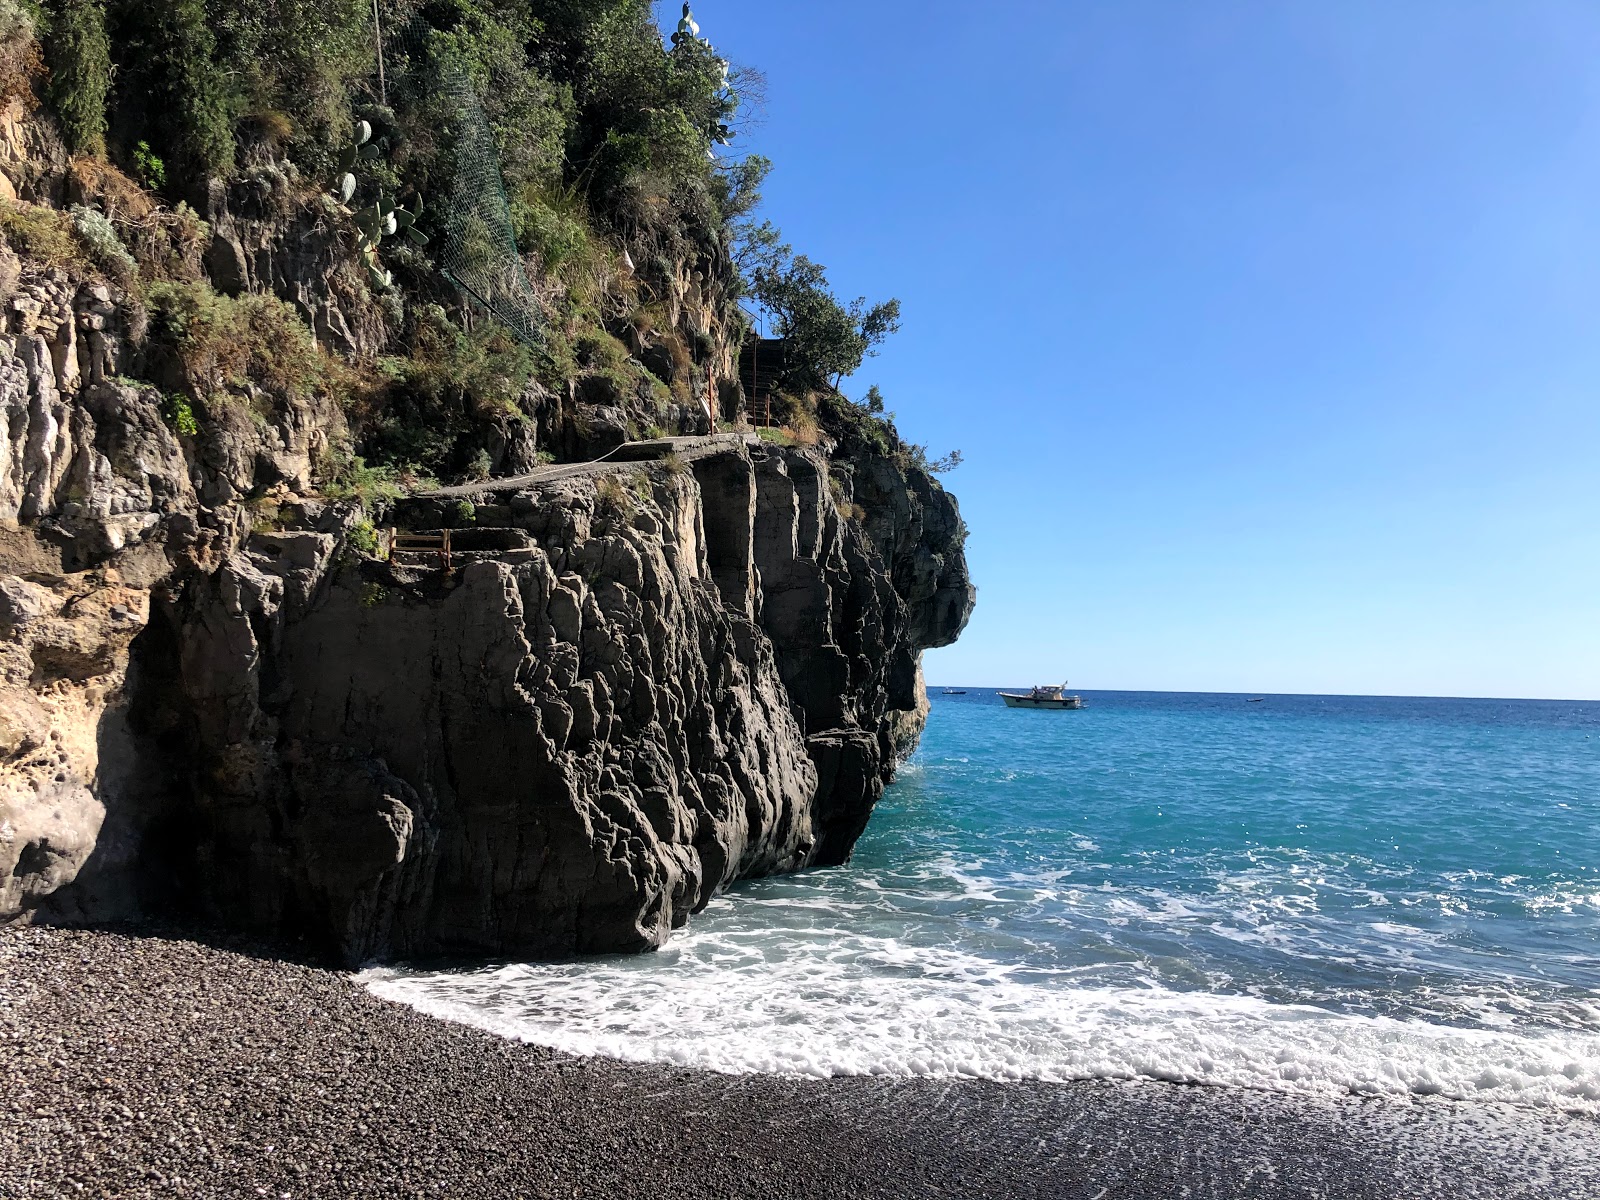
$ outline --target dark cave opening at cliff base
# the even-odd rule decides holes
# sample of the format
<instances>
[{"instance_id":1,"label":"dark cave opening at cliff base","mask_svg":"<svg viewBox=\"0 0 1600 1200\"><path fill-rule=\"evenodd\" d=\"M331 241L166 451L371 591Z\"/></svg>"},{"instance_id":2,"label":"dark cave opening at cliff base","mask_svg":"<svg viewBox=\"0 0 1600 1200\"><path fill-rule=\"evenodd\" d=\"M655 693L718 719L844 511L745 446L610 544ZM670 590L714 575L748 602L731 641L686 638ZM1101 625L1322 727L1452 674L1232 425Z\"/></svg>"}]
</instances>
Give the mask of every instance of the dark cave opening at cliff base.
<instances>
[{"instance_id":1,"label":"dark cave opening at cliff base","mask_svg":"<svg viewBox=\"0 0 1600 1200\"><path fill-rule=\"evenodd\" d=\"M201 915L195 901L200 871L200 817L192 794L195 747L193 712L181 688L180 636L174 606L153 598L149 622L130 644L127 675L120 703L109 704L96 732L100 759L97 781L106 816L94 849L72 882L47 898L37 914L40 921L76 924L114 924L146 920L189 920Z\"/></svg>"}]
</instances>

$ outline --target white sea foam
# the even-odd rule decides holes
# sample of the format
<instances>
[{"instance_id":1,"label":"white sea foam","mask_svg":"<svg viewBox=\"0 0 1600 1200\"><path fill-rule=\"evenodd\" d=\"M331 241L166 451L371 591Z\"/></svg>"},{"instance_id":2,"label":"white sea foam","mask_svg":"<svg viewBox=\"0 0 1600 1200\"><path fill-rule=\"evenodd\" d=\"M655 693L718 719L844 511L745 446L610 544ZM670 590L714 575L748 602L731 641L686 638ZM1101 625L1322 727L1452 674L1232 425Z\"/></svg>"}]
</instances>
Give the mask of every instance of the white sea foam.
<instances>
[{"instance_id":1,"label":"white sea foam","mask_svg":"<svg viewBox=\"0 0 1600 1200\"><path fill-rule=\"evenodd\" d=\"M1345 1013L1251 996L1130 987L1074 986L1071 972L1024 971L965 953L914 947L889 938L817 936L823 931L765 929L761 933L693 932L661 955L550 966L514 965L471 973L413 974L377 969L361 977L374 992L429 1013L574 1054L667 1062L736 1074L965 1076L1009 1080L1149 1079L1257 1088L1316 1095L1439 1096L1600 1113L1600 1032L1505 1025L1471 1028Z\"/></svg>"},{"instance_id":2,"label":"white sea foam","mask_svg":"<svg viewBox=\"0 0 1600 1200\"><path fill-rule=\"evenodd\" d=\"M1600 1114L1600 977L1595 966L1596 879L1555 862L1531 868L1501 843L1570 844L1590 861L1589 842L1544 817L1544 782L1507 784L1495 764L1564 763L1549 778L1564 787L1589 767L1525 751L1514 737L1462 758L1432 747L1451 727L1398 726L1375 748L1369 728L1329 722L1309 738L1295 726L1199 726L1162 716L1164 738L1109 784L1098 778L1152 727L1134 714L1127 721L1073 724L1074 740L1054 747L1019 742L1010 722L949 745L984 746L970 755L939 751L937 728L875 820L875 840L851 869L767 882L715 902L660 954L559 965L515 965L464 974L368 973L373 991L438 1015L575 1054L670 1062L732 1073L932 1075L1044 1080L1159 1079L1317 1095L1435 1096ZM1468 763L1439 794L1395 792L1394 777L1413 752L1430 771ZM1282 778L1252 779L1257 763L1295 764ZM1428 806L1448 794L1447 819Z\"/></svg>"},{"instance_id":3,"label":"white sea foam","mask_svg":"<svg viewBox=\"0 0 1600 1200\"><path fill-rule=\"evenodd\" d=\"M1549 894L1532 897L1524 902L1527 910L1532 913L1538 913L1550 911L1571 914L1585 910L1600 911L1600 891L1585 892L1574 889L1559 889Z\"/></svg>"}]
</instances>

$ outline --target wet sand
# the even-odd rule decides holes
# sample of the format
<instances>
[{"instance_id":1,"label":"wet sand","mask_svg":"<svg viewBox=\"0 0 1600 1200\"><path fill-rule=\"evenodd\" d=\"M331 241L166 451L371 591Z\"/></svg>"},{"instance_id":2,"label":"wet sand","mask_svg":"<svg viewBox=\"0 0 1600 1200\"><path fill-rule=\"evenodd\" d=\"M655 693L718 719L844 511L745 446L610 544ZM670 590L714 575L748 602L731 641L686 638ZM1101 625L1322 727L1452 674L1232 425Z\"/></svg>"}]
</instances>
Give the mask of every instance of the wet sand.
<instances>
[{"instance_id":1,"label":"wet sand","mask_svg":"<svg viewBox=\"0 0 1600 1200\"><path fill-rule=\"evenodd\" d=\"M1444 1101L1306 1100L1267 1093L1153 1084L1040 1084L908 1079L801 1080L742 1077L566 1056L433 1019L369 995L350 976L255 951L245 943L94 931L19 929L0 932L0 1197L653 1197L1042 1197L1099 1200L1247 1197L1409 1198L1516 1197L1587 1200L1600 1195L1600 1120Z\"/></svg>"}]
</instances>

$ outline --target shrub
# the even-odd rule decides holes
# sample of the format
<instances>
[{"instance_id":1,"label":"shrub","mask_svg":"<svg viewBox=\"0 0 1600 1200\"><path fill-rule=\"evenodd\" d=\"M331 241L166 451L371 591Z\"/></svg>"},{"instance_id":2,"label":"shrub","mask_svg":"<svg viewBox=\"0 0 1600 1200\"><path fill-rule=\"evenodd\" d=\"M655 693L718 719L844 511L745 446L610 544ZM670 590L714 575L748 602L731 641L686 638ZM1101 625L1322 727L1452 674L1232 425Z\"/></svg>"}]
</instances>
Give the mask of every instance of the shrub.
<instances>
[{"instance_id":1,"label":"shrub","mask_svg":"<svg viewBox=\"0 0 1600 1200\"><path fill-rule=\"evenodd\" d=\"M166 184L166 169L164 161L153 153L148 142L141 140L136 145L133 156L134 171L142 184L153 190L162 190Z\"/></svg>"},{"instance_id":2,"label":"shrub","mask_svg":"<svg viewBox=\"0 0 1600 1200\"><path fill-rule=\"evenodd\" d=\"M881 457L891 457L901 445L892 425L882 417L836 394L822 396L818 404L818 415L822 428L838 441L841 451L847 455L865 453Z\"/></svg>"},{"instance_id":3,"label":"shrub","mask_svg":"<svg viewBox=\"0 0 1600 1200\"><path fill-rule=\"evenodd\" d=\"M211 228L183 201L174 208L163 207L144 187L115 166L103 160L79 157L71 165L71 191L83 197L84 207L103 215L146 279L175 279L198 281L203 273L203 252L211 244ZM109 242L80 221L77 231L81 239L106 252L97 256L104 267L108 257L120 263ZM109 268L116 275L116 265Z\"/></svg>"},{"instance_id":4,"label":"shrub","mask_svg":"<svg viewBox=\"0 0 1600 1200\"><path fill-rule=\"evenodd\" d=\"M537 253L545 270L553 273L570 262L585 262L593 256L594 250L585 216L575 202L565 197L554 199L542 188L529 186L511 207L519 248Z\"/></svg>"},{"instance_id":5,"label":"shrub","mask_svg":"<svg viewBox=\"0 0 1600 1200\"><path fill-rule=\"evenodd\" d=\"M123 244L110 220L100 212L80 205L72 205L69 211L75 232L93 260L121 285L130 286L137 278L139 269L136 260Z\"/></svg>"},{"instance_id":6,"label":"shrub","mask_svg":"<svg viewBox=\"0 0 1600 1200\"><path fill-rule=\"evenodd\" d=\"M596 507L599 512L619 517L626 517L634 511L634 494L614 475L605 475L596 482Z\"/></svg>"},{"instance_id":7,"label":"shrub","mask_svg":"<svg viewBox=\"0 0 1600 1200\"><path fill-rule=\"evenodd\" d=\"M151 285L148 292L152 339L167 346L176 356L196 397L250 383L288 400L306 400L326 385L327 365L307 326L291 306L271 296L249 295L233 298L220 295L207 284L160 282Z\"/></svg>"},{"instance_id":8,"label":"shrub","mask_svg":"<svg viewBox=\"0 0 1600 1200\"><path fill-rule=\"evenodd\" d=\"M214 25L217 60L234 90L231 107L243 115L241 125L244 135L292 152L291 156L310 177L326 176L334 164L333 147L348 140L352 118L351 107L352 81L365 79L373 69L373 0L252 0L248 3L208 4Z\"/></svg>"},{"instance_id":9,"label":"shrub","mask_svg":"<svg viewBox=\"0 0 1600 1200\"><path fill-rule=\"evenodd\" d=\"M497 324L490 323L468 334L452 322L435 306L419 323L411 358L404 369L405 382L432 403L457 406L480 418L508 412L520 412L520 402L533 372L532 353Z\"/></svg>"},{"instance_id":10,"label":"shrub","mask_svg":"<svg viewBox=\"0 0 1600 1200\"><path fill-rule=\"evenodd\" d=\"M243 506L250 515L252 529L261 531L280 530L287 526L289 518L278 498L273 495L259 495L243 501Z\"/></svg>"},{"instance_id":11,"label":"shrub","mask_svg":"<svg viewBox=\"0 0 1600 1200\"><path fill-rule=\"evenodd\" d=\"M51 72L50 99L58 115L68 148L75 154L97 157L105 156L106 110L111 77L110 47L103 5L97 0L58 0L48 39L48 62Z\"/></svg>"},{"instance_id":12,"label":"shrub","mask_svg":"<svg viewBox=\"0 0 1600 1200\"><path fill-rule=\"evenodd\" d=\"M346 535L346 544L348 548L366 557L377 557L379 549L379 539L376 529L370 521L363 519L350 528Z\"/></svg>"},{"instance_id":13,"label":"shrub","mask_svg":"<svg viewBox=\"0 0 1600 1200\"><path fill-rule=\"evenodd\" d=\"M330 452L320 466L324 478L323 495L330 499L359 501L365 508L372 509L398 499L402 493L391 470L384 467L371 467L360 457L352 454L344 447Z\"/></svg>"},{"instance_id":14,"label":"shrub","mask_svg":"<svg viewBox=\"0 0 1600 1200\"><path fill-rule=\"evenodd\" d=\"M579 364L586 368L607 371L625 370L630 356L626 347L613 335L601 329L589 328L580 332L574 340L574 353Z\"/></svg>"},{"instance_id":15,"label":"shrub","mask_svg":"<svg viewBox=\"0 0 1600 1200\"><path fill-rule=\"evenodd\" d=\"M26 108L34 107L34 84L46 71L36 36L36 22L31 8L20 0L0 0L0 101L21 97Z\"/></svg>"},{"instance_id":16,"label":"shrub","mask_svg":"<svg viewBox=\"0 0 1600 1200\"><path fill-rule=\"evenodd\" d=\"M59 267L82 266L85 260L82 245L75 235L73 223L67 215L56 210L23 202L0 202L0 228L9 244L20 253L47 266Z\"/></svg>"},{"instance_id":17,"label":"shrub","mask_svg":"<svg viewBox=\"0 0 1600 1200\"><path fill-rule=\"evenodd\" d=\"M177 435L184 437L193 437L199 433L199 427L188 399L180 394L173 393L162 396L161 412L164 419Z\"/></svg>"},{"instance_id":18,"label":"shrub","mask_svg":"<svg viewBox=\"0 0 1600 1200\"><path fill-rule=\"evenodd\" d=\"M460 499L452 505L447 515L452 527L461 528L475 524L477 520L477 508L470 500Z\"/></svg>"},{"instance_id":19,"label":"shrub","mask_svg":"<svg viewBox=\"0 0 1600 1200\"><path fill-rule=\"evenodd\" d=\"M412 340L411 356L387 359L384 367L391 381L372 420L367 448L376 460L429 475L472 471L481 440L481 423L523 419L520 402L535 368L531 351L497 325L487 325L469 334L451 322L442 309L434 305L419 314Z\"/></svg>"}]
</instances>

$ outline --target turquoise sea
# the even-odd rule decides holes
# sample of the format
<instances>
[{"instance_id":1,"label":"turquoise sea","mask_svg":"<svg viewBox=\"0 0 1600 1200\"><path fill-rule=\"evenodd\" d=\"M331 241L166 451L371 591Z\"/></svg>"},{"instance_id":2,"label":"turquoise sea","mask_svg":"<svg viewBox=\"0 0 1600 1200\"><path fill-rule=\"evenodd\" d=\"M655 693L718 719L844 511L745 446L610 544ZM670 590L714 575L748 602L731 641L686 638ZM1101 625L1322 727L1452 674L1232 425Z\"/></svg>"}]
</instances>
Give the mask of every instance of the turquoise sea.
<instances>
[{"instance_id":1,"label":"turquoise sea","mask_svg":"<svg viewBox=\"0 0 1600 1200\"><path fill-rule=\"evenodd\" d=\"M731 1072L924 1074L1047 1079L1161 1079L1317 1094L1428 1095L1600 1113L1600 703L1552 702L1130 693L1089 693L1080 712L1007 711L993 691L973 688L964 697L935 695L924 744L892 785L849 866L748 884L717 900L659 954L548 965L506 964L446 973L369 972L373 990L439 1014L577 1053L690 1064Z\"/></svg>"}]
</instances>

